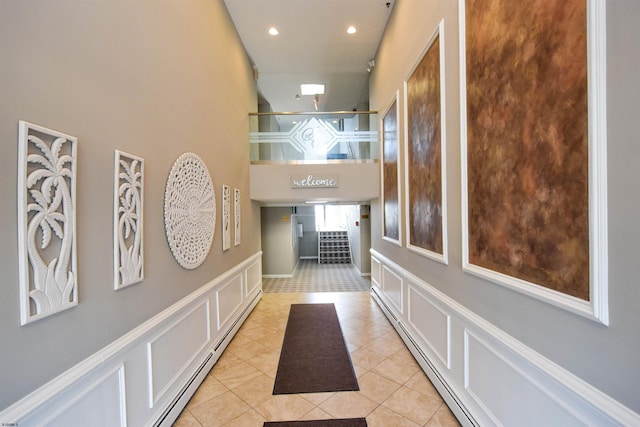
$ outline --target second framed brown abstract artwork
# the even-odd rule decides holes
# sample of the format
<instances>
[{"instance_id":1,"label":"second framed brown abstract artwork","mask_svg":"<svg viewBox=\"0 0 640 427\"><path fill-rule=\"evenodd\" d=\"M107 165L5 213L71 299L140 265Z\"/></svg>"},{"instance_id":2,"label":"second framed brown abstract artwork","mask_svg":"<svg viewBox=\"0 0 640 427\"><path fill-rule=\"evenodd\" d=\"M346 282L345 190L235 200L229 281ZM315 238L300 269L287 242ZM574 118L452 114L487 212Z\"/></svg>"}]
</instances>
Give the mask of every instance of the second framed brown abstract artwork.
<instances>
[{"instance_id":1,"label":"second framed brown abstract artwork","mask_svg":"<svg viewBox=\"0 0 640 427\"><path fill-rule=\"evenodd\" d=\"M381 162L382 171L381 175L382 187L381 195L383 238L384 239L401 246L400 204L399 156L398 97L397 92L394 100L383 115L380 126L382 138L381 151L382 149Z\"/></svg>"},{"instance_id":2,"label":"second framed brown abstract artwork","mask_svg":"<svg viewBox=\"0 0 640 427\"><path fill-rule=\"evenodd\" d=\"M405 211L406 223L407 246L410 250L443 263L448 264L447 246L445 160L444 57L444 22L441 21L436 31L431 37L423 54L404 83L405 97L405 151L406 207Z\"/></svg>"},{"instance_id":3,"label":"second framed brown abstract artwork","mask_svg":"<svg viewBox=\"0 0 640 427\"><path fill-rule=\"evenodd\" d=\"M462 205L463 215L463 268L467 271L584 316L607 323L606 136L604 81L604 2L600 0L568 0L560 2L493 0L460 0Z\"/></svg>"}]
</instances>

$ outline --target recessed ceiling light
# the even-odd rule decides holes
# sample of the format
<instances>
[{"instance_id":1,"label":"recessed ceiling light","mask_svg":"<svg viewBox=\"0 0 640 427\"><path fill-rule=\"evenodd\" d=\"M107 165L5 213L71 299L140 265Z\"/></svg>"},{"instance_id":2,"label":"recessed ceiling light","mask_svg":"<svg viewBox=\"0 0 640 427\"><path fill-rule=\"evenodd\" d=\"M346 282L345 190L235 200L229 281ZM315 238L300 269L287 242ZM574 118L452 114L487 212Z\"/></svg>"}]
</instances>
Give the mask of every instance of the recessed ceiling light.
<instances>
[{"instance_id":1,"label":"recessed ceiling light","mask_svg":"<svg viewBox=\"0 0 640 427\"><path fill-rule=\"evenodd\" d=\"M306 204L323 204L327 203L327 200L315 200L311 201L305 201Z\"/></svg>"},{"instance_id":2,"label":"recessed ceiling light","mask_svg":"<svg viewBox=\"0 0 640 427\"><path fill-rule=\"evenodd\" d=\"M325 86L322 84L301 84L301 94L304 95L324 95L325 91Z\"/></svg>"},{"instance_id":3,"label":"recessed ceiling light","mask_svg":"<svg viewBox=\"0 0 640 427\"><path fill-rule=\"evenodd\" d=\"M357 28L356 30L355 26L349 26L347 29L347 33L350 34L355 34L357 32Z\"/></svg>"},{"instance_id":4,"label":"recessed ceiling light","mask_svg":"<svg viewBox=\"0 0 640 427\"><path fill-rule=\"evenodd\" d=\"M268 33L273 36L275 36L279 34L279 30L275 27L271 27L270 29L269 27Z\"/></svg>"}]
</instances>

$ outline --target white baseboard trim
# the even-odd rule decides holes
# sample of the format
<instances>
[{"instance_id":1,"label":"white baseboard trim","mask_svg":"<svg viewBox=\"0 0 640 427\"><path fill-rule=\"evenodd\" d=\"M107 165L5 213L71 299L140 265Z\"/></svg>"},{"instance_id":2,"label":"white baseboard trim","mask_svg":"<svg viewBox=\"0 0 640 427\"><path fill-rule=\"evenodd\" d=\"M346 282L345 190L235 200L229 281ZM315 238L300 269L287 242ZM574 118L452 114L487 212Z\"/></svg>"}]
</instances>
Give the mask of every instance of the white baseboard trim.
<instances>
[{"instance_id":1,"label":"white baseboard trim","mask_svg":"<svg viewBox=\"0 0 640 427\"><path fill-rule=\"evenodd\" d=\"M380 270L390 271L394 275L376 274L371 293L461 423L465 425L517 425L521 426L550 425L592 425L597 426L640 425L640 415L501 330L372 248L372 265L378 265ZM386 295L385 276L397 281L396 275L403 285L399 288L395 282L389 284L390 295ZM510 386L496 388L496 380ZM403 309L393 302L399 299L404 303ZM400 288L401 297L394 296Z\"/></svg>"},{"instance_id":2,"label":"white baseboard trim","mask_svg":"<svg viewBox=\"0 0 640 427\"><path fill-rule=\"evenodd\" d=\"M85 414L92 413L93 427L170 425L180 412L246 318L262 296L261 275L252 272L261 270L261 251L211 281L192 293L17 402L0 412L0 425L35 426L53 424L60 425L81 425ZM208 331L203 335L189 339L192 350L177 352L178 357L159 357L152 363L148 356L150 348L158 344L158 355L165 355L160 351L171 351L173 341L184 339L181 330L188 330L194 324L198 331ZM217 325L216 307L225 306L225 301L219 299L230 295L236 297L241 292L241 303L223 324ZM230 286L240 287L234 294L217 292ZM154 394L153 383L154 377L159 383L160 391ZM108 402L99 396L110 396ZM247 283L248 279L257 283Z\"/></svg>"},{"instance_id":3,"label":"white baseboard trim","mask_svg":"<svg viewBox=\"0 0 640 427\"><path fill-rule=\"evenodd\" d=\"M293 274L264 274L263 273L262 278L292 278L293 276Z\"/></svg>"}]
</instances>

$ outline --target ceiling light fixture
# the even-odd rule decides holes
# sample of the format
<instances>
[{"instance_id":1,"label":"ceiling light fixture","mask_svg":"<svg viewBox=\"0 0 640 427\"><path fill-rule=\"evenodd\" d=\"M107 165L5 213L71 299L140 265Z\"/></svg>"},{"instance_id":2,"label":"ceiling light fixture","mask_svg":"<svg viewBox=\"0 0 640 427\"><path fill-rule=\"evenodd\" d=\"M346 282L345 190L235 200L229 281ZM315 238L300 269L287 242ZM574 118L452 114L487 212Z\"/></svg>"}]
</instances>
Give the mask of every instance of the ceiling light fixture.
<instances>
[{"instance_id":1,"label":"ceiling light fixture","mask_svg":"<svg viewBox=\"0 0 640 427\"><path fill-rule=\"evenodd\" d=\"M357 32L357 28L356 30L355 26L349 26L347 29L347 33L350 34L355 34Z\"/></svg>"},{"instance_id":2,"label":"ceiling light fixture","mask_svg":"<svg viewBox=\"0 0 640 427\"><path fill-rule=\"evenodd\" d=\"M321 84L301 84L301 94L304 95L324 95L325 91L325 85Z\"/></svg>"},{"instance_id":3,"label":"ceiling light fixture","mask_svg":"<svg viewBox=\"0 0 640 427\"><path fill-rule=\"evenodd\" d=\"M279 30L275 27L271 27L270 29L269 27L268 33L273 36L275 36L279 34Z\"/></svg>"}]
</instances>

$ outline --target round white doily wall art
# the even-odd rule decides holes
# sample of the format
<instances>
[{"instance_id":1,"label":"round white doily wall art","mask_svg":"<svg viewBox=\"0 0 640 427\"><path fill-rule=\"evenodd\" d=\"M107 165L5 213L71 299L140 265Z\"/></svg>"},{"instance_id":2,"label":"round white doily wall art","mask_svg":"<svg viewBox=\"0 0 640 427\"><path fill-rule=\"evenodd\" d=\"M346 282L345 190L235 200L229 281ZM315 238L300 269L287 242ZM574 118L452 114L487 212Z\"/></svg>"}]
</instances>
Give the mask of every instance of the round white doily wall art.
<instances>
[{"instance_id":1,"label":"round white doily wall art","mask_svg":"<svg viewBox=\"0 0 640 427\"><path fill-rule=\"evenodd\" d=\"M187 269L195 269L204 262L210 250L215 232L216 216L216 202L213 184L207 167L200 157L193 153L184 153L175 162L168 177L165 191L164 204L164 215L165 229L169 246L174 257L181 266Z\"/></svg>"}]
</instances>

